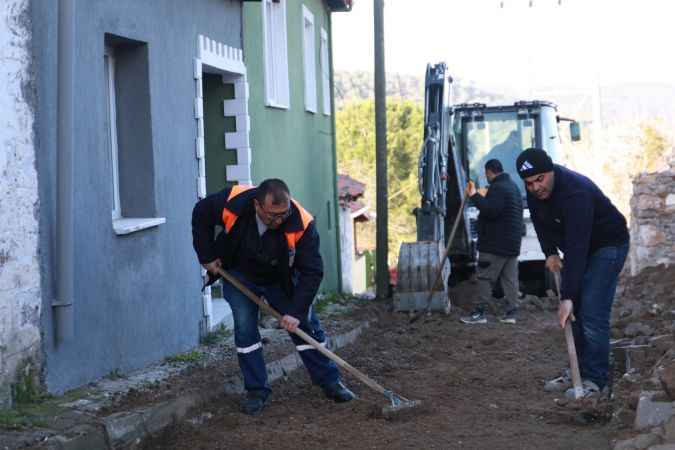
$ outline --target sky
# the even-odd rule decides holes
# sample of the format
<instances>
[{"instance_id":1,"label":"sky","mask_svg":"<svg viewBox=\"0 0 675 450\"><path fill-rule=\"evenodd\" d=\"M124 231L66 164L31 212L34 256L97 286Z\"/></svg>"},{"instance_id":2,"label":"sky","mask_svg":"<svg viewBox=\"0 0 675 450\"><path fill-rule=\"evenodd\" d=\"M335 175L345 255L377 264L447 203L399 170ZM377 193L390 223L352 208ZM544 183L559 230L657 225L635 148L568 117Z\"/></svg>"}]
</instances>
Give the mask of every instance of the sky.
<instances>
[{"instance_id":1,"label":"sky","mask_svg":"<svg viewBox=\"0 0 675 450\"><path fill-rule=\"evenodd\" d=\"M629 83L666 83L675 85L675 0L559 0L530 0L508 0L385 0L385 62L387 72L424 76L427 63L446 62L451 75L466 80L472 80L482 87L508 86L515 89L568 87L581 88ZM333 14L333 50L335 70L373 70L373 0L355 0L352 12Z\"/></svg>"}]
</instances>

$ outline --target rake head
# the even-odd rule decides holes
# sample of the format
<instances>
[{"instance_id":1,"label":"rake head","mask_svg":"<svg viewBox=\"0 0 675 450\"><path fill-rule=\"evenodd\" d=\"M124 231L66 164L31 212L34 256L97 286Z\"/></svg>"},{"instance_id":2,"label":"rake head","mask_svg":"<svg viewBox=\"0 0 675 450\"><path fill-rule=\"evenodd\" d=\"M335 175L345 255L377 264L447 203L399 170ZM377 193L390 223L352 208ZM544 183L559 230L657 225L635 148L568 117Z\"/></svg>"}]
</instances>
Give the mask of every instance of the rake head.
<instances>
[{"instance_id":1,"label":"rake head","mask_svg":"<svg viewBox=\"0 0 675 450\"><path fill-rule=\"evenodd\" d=\"M391 403L382 408L382 412L384 416L388 416L390 417L402 411L409 410L420 406L422 402L417 400L410 400L403 397L397 394L390 390L386 390L384 394Z\"/></svg>"}]
</instances>

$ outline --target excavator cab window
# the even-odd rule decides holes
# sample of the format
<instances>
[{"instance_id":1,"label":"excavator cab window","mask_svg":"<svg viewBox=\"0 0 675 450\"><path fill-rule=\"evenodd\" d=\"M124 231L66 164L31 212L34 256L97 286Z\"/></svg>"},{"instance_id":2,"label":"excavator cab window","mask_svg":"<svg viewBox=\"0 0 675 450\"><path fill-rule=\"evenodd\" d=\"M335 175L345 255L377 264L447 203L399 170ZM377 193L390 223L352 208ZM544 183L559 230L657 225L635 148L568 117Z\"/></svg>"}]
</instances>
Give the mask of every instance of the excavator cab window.
<instances>
[{"instance_id":1,"label":"excavator cab window","mask_svg":"<svg viewBox=\"0 0 675 450\"><path fill-rule=\"evenodd\" d=\"M494 158L500 160L506 172L517 179L517 174L515 163L517 157L521 151L536 144L535 121L527 116L520 116L514 111L506 111L502 112L484 112L481 121L466 120L462 132L464 136L463 140L467 157L469 172L471 179L476 180L479 187L486 187L488 183L485 177L484 166L487 161ZM523 183L518 183L519 187L524 191Z\"/></svg>"}]
</instances>

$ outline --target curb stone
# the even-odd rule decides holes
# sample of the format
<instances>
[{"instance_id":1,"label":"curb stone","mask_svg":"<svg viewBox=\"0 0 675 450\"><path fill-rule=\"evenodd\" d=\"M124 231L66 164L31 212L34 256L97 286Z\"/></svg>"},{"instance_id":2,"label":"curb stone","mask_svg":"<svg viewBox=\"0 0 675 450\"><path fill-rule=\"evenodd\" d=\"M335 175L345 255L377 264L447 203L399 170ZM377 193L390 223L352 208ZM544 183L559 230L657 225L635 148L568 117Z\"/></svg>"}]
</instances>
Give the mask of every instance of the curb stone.
<instances>
[{"instance_id":1,"label":"curb stone","mask_svg":"<svg viewBox=\"0 0 675 450\"><path fill-rule=\"evenodd\" d=\"M39 448L53 450L110 450L134 448L140 444L143 439L185 418L191 410L206 404L221 395L224 390L203 390L182 395L174 399L151 406L130 411L116 413L100 419L98 425L77 425L64 432L52 436ZM269 381L273 382L289 374L302 366L302 361L296 351L286 356L267 364ZM366 321L350 331L328 338L327 347L333 351L352 343L371 325ZM224 392L228 394L243 393L243 385L238 378L225 382Z\"/></svg>"}]
</instances>

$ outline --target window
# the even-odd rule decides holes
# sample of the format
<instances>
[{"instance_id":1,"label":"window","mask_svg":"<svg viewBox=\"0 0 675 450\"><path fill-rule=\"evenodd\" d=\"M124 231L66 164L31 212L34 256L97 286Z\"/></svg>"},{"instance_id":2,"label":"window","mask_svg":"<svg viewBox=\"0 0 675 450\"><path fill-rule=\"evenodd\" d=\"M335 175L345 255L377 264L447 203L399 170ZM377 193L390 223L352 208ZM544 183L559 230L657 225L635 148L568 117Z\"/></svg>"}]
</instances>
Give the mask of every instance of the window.
<instances>
[{"instance_id":1,"label":"window","mask_svg":"<svg viewBox=\"0 0 675 450\"><path fill-rule=\"evenodd\" d=\"M330 70L328 46L328 36L326 30L322 28L321 33L320 61L321 63L320 68L322 80L323 113L326 115L331 115L331 97L330 74Z\"/></svg>"},{"instance_id":2,"label":"window","mask_svg":"<svg viewBox=\"0 0 675 450\"><path fill-rule=\"evenodd\" d=\"M106 134L110 168L111 204L113 228L117 235L127 234L164 223L166 219L156 217L154 161L150 106L150 93L148 55L148 47L146 43L106 34L104 57L104 78L106 121Z\"/></svg>"},{"instance_id":3,"label":"window","mask_svg":"<svg viewBox=\"0 0 675 450\"><path fill-rule=\"evenodd\" d=\"M317 111L317 91L316 68L316 58L315 37L314 16L303 4L303 48L305 107L306 110L314 113Z\"/></svg>"},{"instance_id":4,"label":"window","mask_svg":"<svg viewBox=\"0 0 675 450\"><path fill-rule=\"evenodd\" d=\"M110 157L112 189L112 219L114 220L122 218L121 211L119 189L119 176L118 153L117 134L116 111L115 80L115 61L113 49L107 45L105 49L104 61L106 92L106 100L109 153Z\"/></svg>"},{"instance_id":5,"label":"window","mask_svg":"<svg viewBox=\"0 0 675 450\"><path fill-rule=\"evenodd\" d=\"M263 22L263 48L265 79L265 102L267 106L289 109L289 85L287 39L286 12L286 0L263 0L262 4Z\"/></svg>"}]
</instances>

